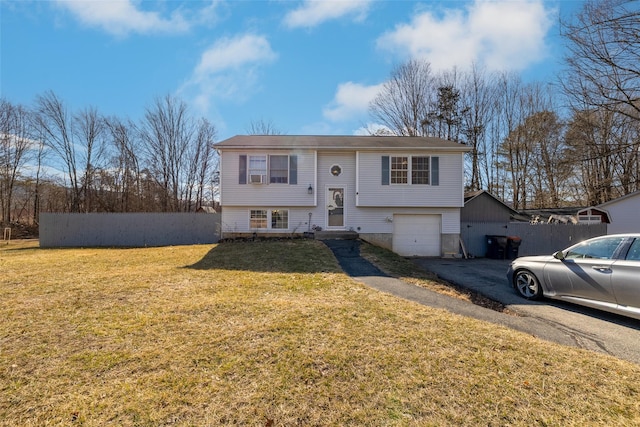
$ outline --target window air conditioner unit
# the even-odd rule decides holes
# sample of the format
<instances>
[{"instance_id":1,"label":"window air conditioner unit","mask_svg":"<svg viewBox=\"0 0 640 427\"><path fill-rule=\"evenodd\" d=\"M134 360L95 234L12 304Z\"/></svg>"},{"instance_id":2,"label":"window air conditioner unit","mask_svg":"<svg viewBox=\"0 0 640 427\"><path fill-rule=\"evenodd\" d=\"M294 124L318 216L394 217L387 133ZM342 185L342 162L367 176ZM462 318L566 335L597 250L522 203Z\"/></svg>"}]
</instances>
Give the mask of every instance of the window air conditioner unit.
<instances>
[{"instance_id":1,"label":"window air conditioner unit","mask_svg":"<svg viewBox=\"0 0 640 427\"><path fill-rule=\"evenodd\" d=\"M262 184L264 175L257 175L251 174L249 179L250 183L255 184Z\"/></svg>"}]
</instances>

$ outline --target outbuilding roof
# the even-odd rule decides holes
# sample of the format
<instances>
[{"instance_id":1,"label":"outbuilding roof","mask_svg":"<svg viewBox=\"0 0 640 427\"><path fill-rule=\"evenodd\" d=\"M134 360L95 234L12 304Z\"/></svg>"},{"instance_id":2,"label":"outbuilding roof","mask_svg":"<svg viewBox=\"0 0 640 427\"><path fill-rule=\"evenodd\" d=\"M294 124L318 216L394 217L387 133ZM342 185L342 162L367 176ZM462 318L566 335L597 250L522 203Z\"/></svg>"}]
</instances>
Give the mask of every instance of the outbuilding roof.
<instances>
[{"instance_id":1,"label":"outbuilding roof","mask_svg":"<svg viewBox=\"0 0 640 427\"><path fill-rule=\"evenodd\" d=\"M359 150L368 149L373 150L396 149L451 151L467 152L472 149L468 146L439 138L429 137L370 136L347 136L301 135L297 136L285 135L238 135L214 144L215 149L302 149Z\"/></svg>"}]
</instances>

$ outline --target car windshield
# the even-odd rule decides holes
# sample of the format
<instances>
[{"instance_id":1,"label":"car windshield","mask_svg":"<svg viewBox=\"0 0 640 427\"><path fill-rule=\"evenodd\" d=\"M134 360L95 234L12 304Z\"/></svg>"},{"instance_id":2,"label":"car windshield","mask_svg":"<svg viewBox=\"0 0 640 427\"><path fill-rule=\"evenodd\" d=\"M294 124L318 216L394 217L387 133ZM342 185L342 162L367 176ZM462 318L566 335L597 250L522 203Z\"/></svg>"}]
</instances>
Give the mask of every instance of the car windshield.
<instances>
[{"instance_id":1,"label":"car windshield","mask_svg":"<svg viewBox=\"0 0 640 427\"><path fill-rule=\"evenodd\" d=\"M624 237L617 236L619 237L612 237L604 238L592 241L586 242L570 249L565 255L565 259L579 259L583 258L604 259L612 259L617 248L624 239Z\"/></svg>"}]
</instances>

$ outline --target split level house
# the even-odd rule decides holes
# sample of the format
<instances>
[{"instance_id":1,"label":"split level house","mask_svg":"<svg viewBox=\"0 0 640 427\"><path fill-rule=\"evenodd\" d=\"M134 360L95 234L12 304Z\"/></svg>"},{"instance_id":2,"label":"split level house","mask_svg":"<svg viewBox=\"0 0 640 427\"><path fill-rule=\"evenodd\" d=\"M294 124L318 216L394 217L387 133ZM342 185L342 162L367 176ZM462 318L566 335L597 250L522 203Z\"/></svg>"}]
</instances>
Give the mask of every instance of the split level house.
<instances>
[{"instance_id":1,"label":"split level house","mask_svg":"<svg viewBox=\"0 0 640 427\"><path fill-rule=\"evenodd\" d=\"M459 252L460 225L460 210L464 203L464 154L470 149L466 146L442 139L426 137L328 136L299 136L266 135L262 136L236 136L215 144L221 159L221 176L222 238L258 235L286 236L323 231L354 231L363 239L405 256L450 256Z\"/></svg>"}]
</instances>

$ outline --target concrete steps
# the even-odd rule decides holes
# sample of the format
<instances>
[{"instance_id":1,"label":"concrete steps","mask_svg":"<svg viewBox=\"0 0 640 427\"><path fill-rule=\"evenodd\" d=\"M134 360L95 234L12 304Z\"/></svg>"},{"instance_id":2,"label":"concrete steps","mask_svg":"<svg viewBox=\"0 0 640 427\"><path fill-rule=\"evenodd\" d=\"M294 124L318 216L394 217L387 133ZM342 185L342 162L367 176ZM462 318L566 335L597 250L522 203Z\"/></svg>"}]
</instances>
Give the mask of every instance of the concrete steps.
<instances>
[{"instance_id":1,"label":"concrete steps","mask_svg":"<svg viewBox=\"0 0 640 427\"><path fill-rule=\"evenodd\" d=\"M353 240L358 239L359 235L357 232L353 231L314 231L314 238L317 240L331 240L336 239L349 240Z\"/></svg>"}]
</instances>

